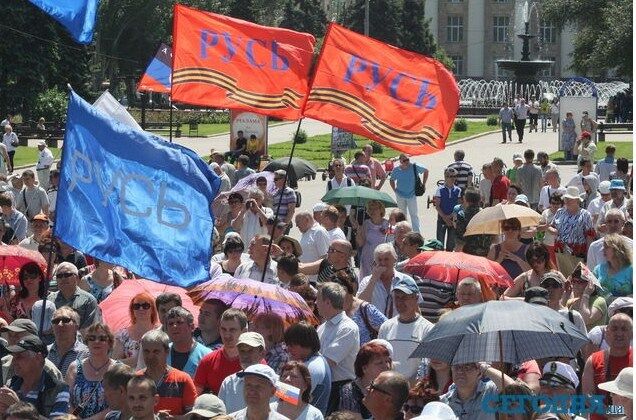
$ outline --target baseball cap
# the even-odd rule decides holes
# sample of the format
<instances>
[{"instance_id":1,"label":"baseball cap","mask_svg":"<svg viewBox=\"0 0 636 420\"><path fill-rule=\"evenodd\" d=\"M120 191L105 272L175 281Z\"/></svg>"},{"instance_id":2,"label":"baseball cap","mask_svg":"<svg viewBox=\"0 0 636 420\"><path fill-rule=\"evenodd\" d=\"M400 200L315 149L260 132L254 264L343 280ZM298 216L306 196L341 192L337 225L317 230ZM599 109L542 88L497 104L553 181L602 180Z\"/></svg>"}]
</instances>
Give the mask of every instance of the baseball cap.
<instances>
[{"instance_id":1,"label":"baseball cap","mask_svg":"<svg viewBox=\"0 0 636 420\"><path fill-rule=\"evenodd\" d=\"M612 179L610 183L610 190L620 190L625 191L625 187L624 182L622 179Z\"/></svg>"},{"instance_id":2,"label":"baseball cap","mask_svg":"<svg viewBox=\"0 0 636 420\"><path fill-rule=\"evenodd\" d=\"M439 240L435 239L432 239L425 241L423 245L419 248L419 250L428 251L444 250L444 245Z\"/></svg>"},{"instance_id":3,"label":"baseball cap","mask_svg":"<svg viewBox=\"0 0 636 420\"><path fill-rule=\"evenodd\" d=\"M599 183L599 187L598 188L600 194L609 194L610 192L610 190L611 182L607 180Z\"/></svg>"},{"instance_id":4,"label":"baseball cap","mask_svg":"<svg viewBox=\"0 0 636 420\"><path fill-rule=\"evenodd\" d=\"M627 367L622 369L614 381L605 382L598 384L598 388L609 392L615 394L633 399L633 367Z\"/></svg>"},{"instance_id":5,"label":"baseball cap","mask_svg":"<svg viewBox=\"0 0 636 420\"><path fill-rule=\"evenodd\" d=\"M410 276L405 276L401 278L392 286L391 291L399 290L409 295L414 294L419 294L419 288L415 282Z\"/></svg>"},{"instance_id":6,"label":"baseball cap","mask_svg":"<svg viewBox=\"0 0 636 420\"><path fill-rule=\"evenodd\" d=\"M420 415L414 418L413 420L457 420L458 418L454 413L451 407L444 403L439 401L432 401L425 405Z\"/></svg>"},{"instance_id":7,"label":"baseball cap","mask_svg":"<svg viewBox=\"0 0 636 420\"><path fill-rule=\"evenodd\" d=\"M261 364L256 364L246 368L242 371L238 372L237 375L239 378L243 378L248 375L252 375L259 376L269 381L273 385L271 386L276 386L278 380L278 376L271 367Z\"/></svg>"},{"instance_id":8,"label":"baseball cap","mask_svg":"<svg viewBox=\"0 0 636 420\"><path fill-rule=\"evenodd\" d=\"M41 140L37 142L37 146L46 146L46 142L43 140Z\"/></svg>"},{"instance_id":9,"label":"baseball cap","mask_svg":"<svg viewBox=\"0 0 636 420\"><path fill-rule=\"evenodd\" d=\"M518 194L515 199L515 203L522 203L526 205L527 207L529 204L529 202L528 197L524 194Z\"/></svg>"},{"instance_id":10,"label":"baseball cap","mask_svg":"<svg viewBox=\"0 0 636 420\"><path fill-rule=\"evenodd\" d=\"M633 297L618 297L609 305L608 310L608 316L611 318L618 310L626 308L633 308Z\"/></svg>"},{"instance_id":11,"label":"baseball cap","mask_svg":"<svg viewBox=\"0 0 636 420\"><path fill-rule=\"evenodd\" d=\"M32 335L37 335L37 326L32 320L28 319L17 319L7 326L0 329L1 332L5 332L9 331L19 333L27 332Z\"/></svg>"},{"instance_id":12,"label":"baseball cap","mask_svg":"<svg viewBox=\"0 0 636 420\"><path fill-rule=\"evenodd\" d=\"M525 290L524 297L525 302L533 304L537 304L546 305L548 304L548 300L549 292L545 288L541 287L531 287Z\"/></svg>"},{"instance_id":13,"label":"baseball cap","mask_svg":"<svg viewBox=\"0 0 636 420\"><path fill-rule=\"evenodd\" d=\"M316 212L320 212L326 210L328 206L329 205L321 201L320 201L313 205L312 211L315 213Z\"/></svg>"},{"instance_id":14,"label":"baseball cap","mask_svg":"<svg viewBox=\"0 0 636 420\"><path fill-rule=\"evenodd\" d=\"M275 179L277 177L285 177L287 174L285 170L280 169L275 171L274 172Z\"/></svg>"},{"instance_id":15,"label":"baseball cap","mask_svg":"<svg viewBox=\"0 0 636 420\"><path fill-rule=\"evenodd\" d=\"M543 369L543 374L540 381L541 385L550 385L565 386L575 390L579 384L579 380L573 368L568 364L556 361L551 361L546 364Z\"/></svg>"},{"instance_id":16,"label":"baseball cap","mask_svg":"<svg viewBox=\"0 0 636 420\"><path fill-rule=\"evenodd\" d=\"M46 356L48 353L47 348L37 335L28 335L19 340L16 344L11 346L7 346L6 349L9 353L20 353L26 351L33 351L37 353L41 353Z\"/></svg>"},{"instance_id":17,"label":"baseball cap","mask_svg":"<svg viewBox=\"0 0 636 420\"><path fill-rule=\"evenodd\" d=\"M238 340L237 345L241 344L245 344L251 347L262 347L264 350L266 347L264 339L262 335L256 332L245 332L240 335Z\"/></svg>"},{"instance_id":18,"label":"baseball cap","mask_svg":"<svg viewBox=\"0 0 636 420\"><path fill-rule=\"evenodd\" d=\"M213 418L227 414L224 402L216 396L212 394L202 394L196 398L193 407L187 414L188 418L192 415L197 415L208 418Z\"/></svg>"},{"instance_id":19,"label":"baseball cap","mask_svg":"<svg viewBox=\"0 0 636 420\"><path fill-rule=\"evenodd\" d=\"M519 154L514 154L513 157L513 161L523 161L523 157Z\"/></svg>"},{"instance_id":20,"label":"baseball cap","mask_svg":"<svg viewBox=\"0 0 636 420\"><path fill-rule=\"evenodd\" d=\"M551 280L555 281L561 285L565 284L565 280L564 278L559 272L555 271L549 271L544 274L541 278L540 285L542 285L545 283L549 280Z\"/></svg>"},{"instance_id":21,"label":"baseball cap","mask_svg":"<svg viewBox=\"0 0 636 420\"><path fill-rule=\"evenodd\" d=\"M47 215L41 212L37 214L32 218L32 221L43 221L48 223L49 221L49 219Z\"/></svg>"}]
</instances>

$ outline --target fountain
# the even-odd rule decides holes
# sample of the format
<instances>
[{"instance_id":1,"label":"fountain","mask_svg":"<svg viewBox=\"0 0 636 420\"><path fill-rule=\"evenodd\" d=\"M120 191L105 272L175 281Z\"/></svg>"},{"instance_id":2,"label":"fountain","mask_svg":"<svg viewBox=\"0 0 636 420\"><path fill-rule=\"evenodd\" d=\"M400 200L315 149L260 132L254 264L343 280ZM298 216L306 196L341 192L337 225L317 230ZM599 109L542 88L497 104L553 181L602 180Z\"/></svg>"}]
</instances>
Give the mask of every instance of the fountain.
<instances>
[{"instance_id":1,"label":"fountain","mask_svg":"<svg viewBox=\"0 0 636 420\"><path fill-rule=\"evenodd\" d=\"M519 84L524 84L529 85L537 83L536 76L540 70L550 67L555 62L548 60L530 60L530 40L537 37L537 35L530 34L530 22L528 1L526 0L523 7L523 16L525 29L524 33L516 35L521 39L523 43L521 56L521 60L498 59L496 62L499 68L513 71L515 76L515 81Z\"/></svg>"}]
</instances>

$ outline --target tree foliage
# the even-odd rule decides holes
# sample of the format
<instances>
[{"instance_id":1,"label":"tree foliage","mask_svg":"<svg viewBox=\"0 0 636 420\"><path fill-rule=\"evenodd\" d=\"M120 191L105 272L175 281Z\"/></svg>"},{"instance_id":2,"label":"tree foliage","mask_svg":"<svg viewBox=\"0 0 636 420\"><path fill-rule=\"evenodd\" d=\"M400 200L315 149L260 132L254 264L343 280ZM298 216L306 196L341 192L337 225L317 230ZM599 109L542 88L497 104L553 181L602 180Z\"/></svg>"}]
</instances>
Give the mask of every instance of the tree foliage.
<instances>
[{"instance_id":1,"label":"tree foliage","mask_svg":"<svg viewBox=\"0 0 636 420\"><path fill-rule=\"evenodd\" d=\"M1 23L2 41L0 45L0 111L3 115L9 112L21 113L25 120L31 119L34 107L38 94L50 88L56 87L66 91L66 84L70 83L80 94L86 94L89 80L88 67L89 48L80 46L72 41L63 28L38 8L22 0L5 0L2 5L5 16L11 17Z\"/></svg>"},{"instance_id":2,"label":"tree foliage","mask_svg":"<svg viewBox=\"0 0 636 420\"><path fill-rule=\"evenodd\" d=\"M310 33L316 37L317 39L323 37L326 29L327 19L319 0L286 0L283 9L283 16L279 26L285 28L291 29L302 32Z\"/></svg>"},{"instance_id":3,"label":"tree foliage","mask_svg":"<svg viewBox=\"0 0 636 420\"><path fill-rule=\"evenodd\" d=\"M599 76L606 75L614 69L619 76L632 77L633 43L633 23L632 18L633 2L629 0L542 0L541 4L543 17L547 20L553 22L558 28L563 28L567 25L573 25L576 29L574 40L574 48L572 69L582 75Z\"/></svg>"}]
</instances>

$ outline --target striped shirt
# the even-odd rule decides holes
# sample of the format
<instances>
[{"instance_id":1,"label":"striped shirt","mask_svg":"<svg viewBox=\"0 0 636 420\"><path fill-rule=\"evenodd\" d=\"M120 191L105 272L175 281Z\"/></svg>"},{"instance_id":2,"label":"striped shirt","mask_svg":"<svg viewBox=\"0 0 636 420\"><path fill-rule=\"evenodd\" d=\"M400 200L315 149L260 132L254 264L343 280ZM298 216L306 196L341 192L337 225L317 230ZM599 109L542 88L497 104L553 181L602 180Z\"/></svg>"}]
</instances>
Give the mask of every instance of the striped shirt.
<instances>
[{"instance_id":1,"label":"striped shirt","mask_svg":"<svg viewBox=\"0 0 636 420\"><path fill-rule=\"evenodd\" d=\"M71 363L78 359L82 360L89 356L87 346L78 340L76 340L72 348L68 350L64 355L60 354L56 342L52 343L48 348L48 352L47 359L51 361L60 371L66 380L66 374Z\"/></svg>"},{"instance_id":2,"label":"striped shirt","mask_svg":"<svg viewBox=\"0 0 636 420\"><path fill-rule=\"evenodd\" d=\"M452 168L457 171L456 185L460 187L463 191L467 188L468 184L468 180L472 178L474 174L473 169L471 165L464 161L455 161L447 167Z\"/></svg>"},{"instance_id":3,"label":"striped shirt","mask_svg":"<svg viewBox=\"0 0 636 420\"><path fill-rule=\"evenodd\" d=\"M275 215L278 211L278 220L285 221L289 210L288 205L292 203L295 205L296 203L296 194L292 188L288 187L284 187L283 189L279 189L274 193L272 198L273 206L273 211ZM282 195L282 200L280 203L280 209L278 209L281 193Z\"/></svg>"}]
</instances>

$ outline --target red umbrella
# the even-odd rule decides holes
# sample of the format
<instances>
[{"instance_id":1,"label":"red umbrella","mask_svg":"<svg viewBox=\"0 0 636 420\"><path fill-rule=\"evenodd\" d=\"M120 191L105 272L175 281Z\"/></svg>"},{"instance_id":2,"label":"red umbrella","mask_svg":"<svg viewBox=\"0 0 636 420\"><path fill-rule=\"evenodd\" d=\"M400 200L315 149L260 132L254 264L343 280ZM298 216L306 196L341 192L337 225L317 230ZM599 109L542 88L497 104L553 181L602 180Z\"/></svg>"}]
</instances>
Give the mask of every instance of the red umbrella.
<instances>
[{"instance_id":1,"label":"red umbrella","mask_svg":"<svg viewBox=\"0 0 636 420\"><path fill-rule=\"evenodd\" d=\"M182 300L183 307L192 313L196 323L198 318L199 308L193 303L191 298L186 293L185 289L175 286L167 285L144 279L128 279L123 281L121 285L113 290L111 294L99 304L104 322L115 332L129 326L131 322L129 312L129 305L132 298L139 293L146 292L155 297L164 292L169 292L178 294Z\"/></svg>"},{"instance_id":2,"label":"red umbrella","mask_svg":"<svg viewBox=\"0 0 636 420\"><path fill-rule=\"evenodd\" d=\"M486 259L488 258L457 252L435 251L426 251L421 253L409 260L404 269L406 273L414 275L431 280L452 284L456 284L462 279L466 277L473 277L483 283L484 281L490 288L499 287L505 288L512 286L513 280L499 263Z\"/></svg>"},{"instance_id":3,"label":"red umbrella","mask_svg":"<svg viewBox=\"0 0 636 420\"><path fill-rule=\"evenodd\" d=\"M12 285L19 286L19 271L25 264L35 262L45 275L47 271L47 264L42 254L36 251L32 251L22 247L13 245L4 245L0 247L0 285Z\"/></svg>"}]
</instances>

